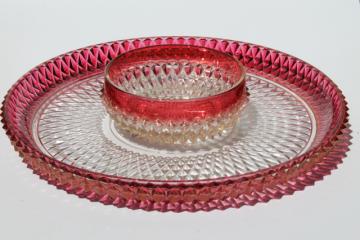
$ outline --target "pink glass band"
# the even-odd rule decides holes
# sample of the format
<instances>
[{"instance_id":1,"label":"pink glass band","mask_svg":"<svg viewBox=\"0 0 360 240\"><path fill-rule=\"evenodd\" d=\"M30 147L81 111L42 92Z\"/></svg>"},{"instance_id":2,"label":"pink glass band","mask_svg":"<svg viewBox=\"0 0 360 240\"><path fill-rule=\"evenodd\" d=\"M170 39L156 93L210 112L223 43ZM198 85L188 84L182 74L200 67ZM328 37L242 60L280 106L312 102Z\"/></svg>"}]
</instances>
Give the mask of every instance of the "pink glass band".
<instances>
[{"instance_id":1,"label":"pink glass band","mask_svg":"<svg viewBox=\"0 0 360 240\"><path fill-rule=\"evenodd\" d=\"M215 116L225 111L234 106L245 92L245 83L244 79L245 71L242 65L233 57L222 52L202 47L179 45L161 45L134 50L120 55L109 64L106 70L106 80L104 86L104 95L111 105L115 106L124 113L134 115L149 120L184 120L189 121L202 119ZM121 76L126 76L124 72L130 67L149 62L166 61L178 61L183 60L198 64L198 68L188 69L184 66L182 70L189 73L193 71L198 74L206 70L201 67L202 64L209 66L215 66L223 71L215 71L211 73L216 78L221 78L233 85L231 88L223 92L220 92L211 96L187 99L160 99L141 96L130 93L121 88L121 81L126 81ZM149 74L145 68L141 74ZM158 71L155 67L148 71ZM166 72L168 70L162 69Z\"/></svg>"},{"instance_id":2,"label":"pink glass band","mask_svg":"<svg viewBox=\"0 0 360 240\"><path fill-rule=\"evenodd\" d=\"M289 195L310 185L328 175L341 163L349 148L351 136L347 103L340 89L323 73L313 66L297 58L270 48L248 43L214 38L196 37L174 37L170 36L124 40L95 45L73 51L47 61L29 71L14 84L7 94L1 108L1 119L3 126L13 145L23 158L25 163L44 180L67 192L89 200L134 209L181 212L182 211L206 211L254 204L280 198L285 195ZM309 95L309 106L316 106L318 98L325 96L332 104L332 115L325 117L314 107L314 112L320 127L329 122L329 127L324 128L318 136L312 149L284 163L259 171L217 179L193 181L155 181L112 176L81 169L48 156L39 150L31 136L29 127L25 124L32 114L30 107L44 94L66 82L87 74L99 74L110 60L121 54L135 49L162 44L180 44L206 47L229 53L240 60L248 69L257 74L262 75L280 84L287 84L292 88L296 88Z\"/></svg>"}]
</instances>

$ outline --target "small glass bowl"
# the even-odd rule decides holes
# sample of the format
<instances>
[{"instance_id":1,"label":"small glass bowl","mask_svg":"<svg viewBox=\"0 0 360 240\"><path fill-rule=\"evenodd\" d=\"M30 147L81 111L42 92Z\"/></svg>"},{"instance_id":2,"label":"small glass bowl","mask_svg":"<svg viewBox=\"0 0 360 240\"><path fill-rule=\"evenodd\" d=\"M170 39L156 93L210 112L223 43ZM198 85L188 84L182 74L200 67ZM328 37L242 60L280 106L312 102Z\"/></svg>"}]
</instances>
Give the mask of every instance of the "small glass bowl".
<instances>
[{"instance_id":1,"label":"small glass bowl","mask_svg":"<svg viewBox=\"0 0 360 240\"><path fill-rule=\"evenodd\" d=\"M177 144L189 144L221 136L233 128L237 121L239 113L247 100L247 96L244 77L245 70L238 60L227 54L209 48L181 45L162 45L133 50L120 55L110 62L105 71L106 76L104 86L104 101L110 114L118 128L126 131L132 135L150 141L154 141L158 143Z\"/></svg>"}]
</instances>

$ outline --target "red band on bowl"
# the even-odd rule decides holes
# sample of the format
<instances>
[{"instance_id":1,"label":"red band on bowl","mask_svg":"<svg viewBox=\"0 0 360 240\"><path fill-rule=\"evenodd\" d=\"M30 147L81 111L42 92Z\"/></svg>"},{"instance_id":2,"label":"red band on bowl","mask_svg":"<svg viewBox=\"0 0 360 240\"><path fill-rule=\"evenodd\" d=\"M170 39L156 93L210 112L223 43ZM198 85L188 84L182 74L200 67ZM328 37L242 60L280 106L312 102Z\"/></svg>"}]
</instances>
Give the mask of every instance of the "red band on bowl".
<instances>
[{"instance_id":1,"label":"red band on bowl","mask_svg":"<svg viewBox=\"0 0 360 240\"><path fill-rule=\"evenodd\" d=\"M104 95L108 102L124 113L134 115L149 120L176 121L181 120L190 121L203 119L216 116L232 107L240 100L242 95L246 94L244 77L245 73L244 67L233 57L224 53L211 49L201 47L178 45L162 45L158 46L150 47L134 50L120 55L109 64L106 70L106 79L104 87ZM218 91L213 91L209 95L187 96L188 99L181 98L173 99L170 97L163 99L156 96L151 96L145 95L140 90L140 94L132 92L133 88L125 89L126 81L130 82L132 78L144 81L151 74L155 81L185 81L182 76L196 77L199 79L211 78L217 80L228 86L225 90L220 87ZM150 89L152 84L159 84L157 83L149 83ZM211 84L218 84L212 80ZM140 85L139 88L147 88Z\"/></svg>"}]
</instances>

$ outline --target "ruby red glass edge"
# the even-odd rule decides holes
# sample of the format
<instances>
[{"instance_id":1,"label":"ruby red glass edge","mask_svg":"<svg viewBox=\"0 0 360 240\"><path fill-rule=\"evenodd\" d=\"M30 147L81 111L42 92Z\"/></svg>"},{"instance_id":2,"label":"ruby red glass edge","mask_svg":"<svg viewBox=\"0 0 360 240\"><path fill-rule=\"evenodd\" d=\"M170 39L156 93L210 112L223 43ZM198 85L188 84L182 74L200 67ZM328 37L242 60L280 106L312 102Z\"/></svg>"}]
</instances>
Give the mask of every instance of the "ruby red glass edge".
<instances>
[{"instance_id":1,"label":"ruby red glass edge","mask_svg":"<svg viewBox=\"0 0 360 240\"><path fill-rule=\"evenodd\" d=\"M350 132L348 122L346 102L341 92L331 80L314 67L300 60L278 51L251 44L218 39L186 37L165 37L158 38L134 39L98 45L74 51L51 60L30 71L13 86L5 98L2 109L2 121L9 136L18 151L22 153L26 162L40 175L51 183L65 190L90 199L101 201L95 190L88 194L83 195L79 192L73 192L75 186L79 187L82 183L76 183L70 176L67 180L68 173L75 177L83 178L87 181L94 179L100 180L99 184L107 184L116 183L124 187L132 185L137 192L140 188L152 183L165 192L180 188L184 190L190 184L189 188L201 190L213 188L209 184L224 184L239 195L232 200L239 203L225 204L223 195L218 204L209 200L203 204L198 197L196 201L199 205L178 203L171 205L165 198L153 199L146 205L146 200L126 198L112 201L108 199L102 202L133 208L141 208L147 210L172 211L189 211L219 209L230 207L238 207L244 204L253 204L260 201L266 201L272 198L277 198L285 194L291 194L294 190L299 190L328 174L344 157L350 143ZM71 76L101 68L121 52L125 52L134 48L160 44L171 44L173 43L205 46L229 53L239 58L245 66L261 71L295 84L310 83L314 86L310 89L308 84L304 84L304 91L323 91L332 99L334 111L332 124L321 145L313 149L309 152L283 164L258 172L216 180L188 182L184 181L174 182L167 182L162 187L157 185L155 181L144 181L133 179L126 179L89 172L57 161L44 155L34 147L31 139L23 133L23 129L18 120L19 116L26 110L27 104L47 90L53 85L63 81ZM242 182L255 181L260 177L264 179L272 174L276 174L276 180L281 182L274 182L275 187L281 185L286 186L287 191L280 191L276 194L265 191L261 197L260 193L253 195L253 200L249 199L245 201L242 197L250 197L244 192L239 193L238 186L232 184L242 185ZM325 157L313 164L312 168L303 168L305 172L293 177L293 188L289 187L290 182L284 178L290 175L283 170L294 169L297 165L306 166L306 162L314 158L314 154L321 154ZM62 182L73 181L66 183L72 185L67 187L54 180L50 174L59 169L64 170ZM27 92L23 89L31 81L35 86L32 91ZM265 190L272 190L262 184L258 183ZM91 56L87 60L84 55Z\"/></svg>"},{"instance_id":2,"label":"ruby red glass edge","mask_svg":"<svg viewBox=\"0 0 360 240\"><path fill-rule=\"evenodd\" d=\"M245 72L244 68L238 60L231 56L222 52L207 48L184 45L159 45L137 49L121 54L110 62L106 70L106 78L104 86L104 96L111 105L126 113L150 120L174 120L178 121L182 119L188 121L199 120L215 116L231 108L245 92L245 84L244 80ZM129 67L138 65L140 63L146 64L147 61L175 61L184 60L198 64L215 65L227 72L228 79L225 79L235 85L231 89L211 96L191 99L171 100L163 100L136 95L127 92L121 89L117 84L121 72L127 70Z\"/></svg>"}]
</instances>

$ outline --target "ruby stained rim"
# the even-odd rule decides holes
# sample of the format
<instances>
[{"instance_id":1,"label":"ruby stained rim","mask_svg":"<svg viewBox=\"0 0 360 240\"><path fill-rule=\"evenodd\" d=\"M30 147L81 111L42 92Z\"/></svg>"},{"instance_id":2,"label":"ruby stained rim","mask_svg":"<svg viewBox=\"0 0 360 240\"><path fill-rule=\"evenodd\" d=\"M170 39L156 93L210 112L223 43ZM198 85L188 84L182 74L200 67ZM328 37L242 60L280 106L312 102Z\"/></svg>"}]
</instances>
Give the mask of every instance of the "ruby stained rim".
<instances>
[{"instance_id":1,"label":"ruby stained rim","mask_svg":"<svg viewBox=\"0 0 360 240\"><path fill-rule=\"evenodd\" d=\"M167 101L172 102L177 101L181 102L196 101L203 99L220 95L236 87L241 84L244 80L246 70L239 60L228 54L223 52L217 51L213 49L204 47L193 46L189 45L182 45L174 44L172 45L168 44L166 45L162 45L145 47L128 51L119 55L113 59L106 65L105 70L105 82L109 83L119 90L128 94L133 95L137 97L157 101ZM159 99L148 97L137 95L126 91L114 83L109 75L110 68L120 60L124 58L128 57L129 54L136 54L137 50L155 50L163 48L168 48L171 47L193 49L197 51L208 51L217 56L221 56L223 58L227 58L227 62L233 62L233 65L236 65L239 69L234 73L237 83L230 88L225 91L220 92L210 96L204 97L185 99L178 99L174 100L170 99Z\"/></svg>"},{"instance_id":2,"label":"ruby stained rim","mask_svg":"<svg viewBox=\"0 0 360 240\"><path fill-rule=\"evenodd\" d=\"M140 48L123 53L111 60L105 69L104 96L111 105L128 114L134 115L151 121L160 120L166 121L183 119L187 121L193 121L216 116L226 111L240 100L242 95L246 94L245 85L245 68L237 59L230 55L210 48L194 46L173 44L174 45L162 45ZM185 60L196 63L215 63L230 73L230 79L227 80L235 83L230 88L209 96L186 99L160 99L134 94L123 89L114 82L113 76L135 64L141 62L145 64L149 61L159 61L174 60Z\"/></svg>"},{"instance_id":3,"label":"ruby stained rim","mask_svg":"<svg viewBox=\"0 0 360 240\"><path fill-rule=\"evenodd\" d=\"M45 162L54 168L92 180L97 180L105 183L124 184L134 186L153 187L160 187L164 189L175 187L201 187L225 184L234 184L254 180L275 174L286 175L287 170L309 161L316 156L323 157L328 153L337 158L336 164L340 162L348 150L350 135L348 120L347 104L343 95L336 85L327 76L311 65L301 60L276 50L253 44L215 38L197 37L150 37L111 42L82 48L54 58L32 69L15 83L8 92L3 101L1 115L4 128L18 151L23 155L26 163L35 158ZM54 73L45 72L48 67L61 66L63 60L72 65L70 57L74 56L78 58L81 52L91 53L97 58L88 61L95 61L84 71L93 71L104 67L108 62L109 49L106 56L99 56L99 49L119 45L117 51L128 51L132 49L149 45L174 44L195 45L207 44L217 50L228 52L240 58L245 67L251 67L271 74L275 77L285 78L299 73L297 71L303 70L301 78L310 78L306 81L317 79L327 82L324 88L328 88L329 95L332 99L335 115L331 124L320 145L293 159L266 169L241 175L207 180L174 180L170 181L162 180L145 180L111 176L82 169L72 166L45 155L35 147L32 139L28 139L17 126L12 123L13 113L8 114L13 105L10 100L20 93L18 88L23 82L29 79L35 80L33 74L41 75L52 74L52 83L41 87L42 91L73 76L80 74L82 70L67 69L63 72L60 70L55 79ZM329 174L316 169L311 171L316 173L325 175ZM290 69L289 62L298 64L294 69ZM261 65L261 58L268 57L265 63ZM343 140L339 140L340 136L345 136ZM304 187L295 187L298 191ZM337 166L329 166L330 170ZM112 54L116 55L114 49ZM333 144L340 141L338 145ZM320 179L322 176L313 179ZM300 70L299 65L303 66ZM29 104L25 101L24 105ZM313 182L305 185L313 184Z\"/></svg>"}]
</instances>

